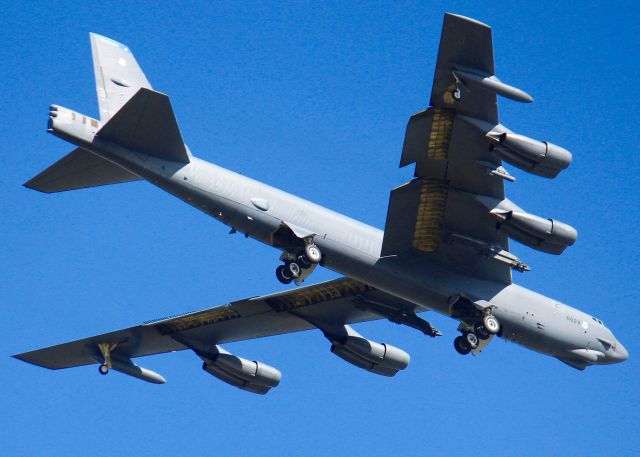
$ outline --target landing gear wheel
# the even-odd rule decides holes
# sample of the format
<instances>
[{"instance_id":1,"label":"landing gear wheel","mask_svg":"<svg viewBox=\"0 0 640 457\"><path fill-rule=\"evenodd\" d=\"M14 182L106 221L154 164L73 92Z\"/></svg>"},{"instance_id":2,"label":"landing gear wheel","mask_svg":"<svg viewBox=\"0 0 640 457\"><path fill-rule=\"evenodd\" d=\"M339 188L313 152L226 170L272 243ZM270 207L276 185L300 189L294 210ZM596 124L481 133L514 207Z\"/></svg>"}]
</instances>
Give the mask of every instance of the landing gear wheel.
<instances>
[{"instance_id":1,"label":"landing gear wheel","mask_svg":"<svg viewBox=\"0 0 640 457\"><path fill-rule=\"evenodd\" d=\"M301 273L301 269L299 264L296 262L291 262L287 264L286 263L285 268L287 272L291 277L291 278L295 279L299 277Z\"/></svg>"},{"instance_id":2,"label":"landing gear wheel","mask_svg":"<svg viewBox=\"0 0 640 457\"><path fill-rule=\"evenodd\" d=\"M292 282L293 279L291 275L288 270L286 265L280 265L276 270L276 276L279 281L284 284L288 284Z\"/></svg>"},{"instance_id":3,"label":"landing gear wheel","mask_svg":"<svg viewBox=\"0 0 640 457\"><path fill-rule=\"evenodd\" d=\"M488 315L484 317L483 321L483 325L488 333L494 335L492 334L497 334L500 330L500 325L497 319L492 315Z\"/></svg>"},{"instance_id":4,"label":"landing gear wheel","mask_svg":"<svg viewBox=\"0 0 640 457\"><path fill-rule=\"evenodd\" d=\"M99 367L99 373L103 375L105 375L109 373L109 367L105 364L101 364Z\"/></svg>"},{"instance_id":5,"label":"landing gear wheel","mask_svg":"<svg viewBox=\"0 0 640 457\"><path fill-rule=\"evenodd\" d=\"M470 348L473 349L477 348L478 346L479 341L477 336L473 333L467 333L464 337Z\"/></svg>"},{"instance_id":6,"label":"landing gear wheel","mask_svg":"<svg viewBox=\"0 0 640 457\"><path fill-rule=\"evenodd\" d=\"M312 262L309 260L305 254L298 256L297 260L296 261L300 266L300 267L304 269L308 269L312 266Z\"/></svg>"},{"instance_id":7,"label":"landing gear wheel","mask_svg":"<svg viewBox=\"0 0 640 457\"><path fill-rule=\"evenodd\" d=\"M463 335L456 337L454 340L454 347L457 352L462 355L468 355L471 350L471 348Z\"/></svg>"},{"instance_id":8,"label":"landing gear wheel","mask_svg":"<svg viewBox=\"0 0 640 457\"><path fill-rule=\"evenodd\" d=\"M309 244L305 246L305 254L307 258L311 263L316 264L320 262L322 258L322 254L320 250L317 245L313 244Z\"/></svg>"},{"instance_id":9,"label":"landing gear wheel","mask_svg":"<svg viewBox=\"0 0 640 457\"><path fill-rule=\"evenodd\" d=\"M474 332L480 340L487 340L491 335L484 326L484 324L480 322L479 322L474 325Z\"/></svg>"}]
</instances>

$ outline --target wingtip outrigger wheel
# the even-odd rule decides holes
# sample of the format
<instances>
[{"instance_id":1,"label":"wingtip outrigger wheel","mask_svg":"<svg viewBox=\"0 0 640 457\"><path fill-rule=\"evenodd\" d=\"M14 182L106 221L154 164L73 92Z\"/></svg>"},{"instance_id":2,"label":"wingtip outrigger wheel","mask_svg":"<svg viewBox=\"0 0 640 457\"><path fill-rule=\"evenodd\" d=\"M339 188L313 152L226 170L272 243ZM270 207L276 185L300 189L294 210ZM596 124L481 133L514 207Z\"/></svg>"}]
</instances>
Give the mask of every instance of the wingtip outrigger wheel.
<instances>
[{"instance_id":1,"label":"wingtip outrigger wheel","mask_svg":"<svg viewBox=\"0 0 640 457\"><path fill-rule=\"evenodd\" d=\"M462 97L462 88L464 83L462 81L458 76L454 70L453 74L455 81L455 88L451 93L452 96L455 101L460 101Z\"/></svg>"},{"instance_id":2,"label":"wingtip outrigger wheel","mask_svg":"<svg viewBox=\"0 0 640 457\"><path fill-rule=\"evenodd\" d=\"M107 375L112 365L111 355L111 351L116 348L117 344L101 343L98 346L104 362L99 366L99 373L103 375Z\"/></svg>"}]
</instances>

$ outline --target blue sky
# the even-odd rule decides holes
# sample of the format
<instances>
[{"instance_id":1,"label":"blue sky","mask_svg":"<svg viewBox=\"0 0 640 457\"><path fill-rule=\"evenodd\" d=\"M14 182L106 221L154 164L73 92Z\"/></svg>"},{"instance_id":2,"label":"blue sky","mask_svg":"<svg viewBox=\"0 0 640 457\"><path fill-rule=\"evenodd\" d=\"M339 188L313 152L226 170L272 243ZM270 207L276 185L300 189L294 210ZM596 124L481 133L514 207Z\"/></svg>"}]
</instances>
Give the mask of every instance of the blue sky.
<instances>
[{"instance_id":1,"label":"blue sky","mask_svg":"<svg viewBox=\"0 0 640 457\"><path fill-rule=\"evenodd\" d=\"M632 455L640 448L638 308L638 141L638 7L636 3L560 2L255 3L99 2L8 2L4 2L1 24L3 154L1 159L0 288L4 342L0 360L0 407L3 412L0 443L4 455L372 455L476 454L515 455ZM439 314L427 316L446 335L433 341L413 330L381 322L356 326L365 336L403 348L413 356L409 368L393 379L381 378L351 366L329 353L329 343L317 331L227 345L229 351L274 365L284 373L281 385L263 398L225 385L202 371L198 357L185 351L140 361L167 377L167 385L155 386L115 373L102 378L95 366L52 372L18 362L9 355L136 324L151 319L283 289L273 275L278 252L240 236L229 236L225 227L144 182L50 195L30 191L20 185L73 148L45 132L48 105L56 103L97 117L97 109L88 32L101 33L129 45L155 89L169 94L185 139L196 155L382 228L390 189L408 180L412 171L397 169L406 122L411 114L427 107L444 11L468 15L493 26L497 76L529 92L536 100L531 106L500 99L501 122L513 130L566 147L574 153L574 164L553 181L509 169L519 180L507 188L508 196L528 211L569 222L579 230L579 241L561 256L549 256L513 243L513 250L534 269L515 276L517 282L598 316L610 326L632 355L625 364L578 372L555 360L497 340L478 358L457 356L451 345L457 323ZM320 270L311 279L318 281L336 276Z\"/></svg>"}]
</instances>

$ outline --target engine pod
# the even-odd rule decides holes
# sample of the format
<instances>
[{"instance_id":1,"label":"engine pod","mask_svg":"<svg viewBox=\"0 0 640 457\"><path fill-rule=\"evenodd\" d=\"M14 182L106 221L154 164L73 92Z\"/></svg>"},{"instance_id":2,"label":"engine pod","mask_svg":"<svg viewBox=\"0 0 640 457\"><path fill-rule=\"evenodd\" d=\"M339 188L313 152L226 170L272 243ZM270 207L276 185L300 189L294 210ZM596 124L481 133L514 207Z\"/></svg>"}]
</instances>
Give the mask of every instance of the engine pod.
<instances>
[{"instance_id":1,"label":"engine pod","mask_svg":"<svg viewBox=\"0 0 640 457\"><path fill-rule=\"evenodd\" d=\"M229 353L220 347L216 347L216 352L201 356L204 362L202 367L206 372L231 385L250 392L261 394L265 394L272 388L277 386L281 379L281 372L275 368L261 362L248 360Z\"/></svg>"},{"instance_id":2,"label":"engine pod","mask_svg":"<svg viewBox=\"0 0 640 457\"><path fill-rule=\"evenodd\" d=\"M519 168L536 175L549 178L553 178L557 176L559 172L567 168L572 162L572 156L569 151L561 147L546 141L539 141L516 133L491 131L486 134L486 138L492 143L493 151L502 159Z\"/></svg>"},{"instance_id":3,"label":"engine pod","mask_svg":"<svg viewBox=\"0 0 640 457\"><path fill-rule=\"evenodd\" d=\"M338 340L332 340L331 352L346 361L358 367L374 373L390 377L395 375L399 371L404 369L408 366L410 359L409 354L402 350L386 343L378 343L364 338L349 326L344 326L345 333L343 337Z\"/></svg>"},{"instance_id":4,"label":"engine pod","mask_svg":"<svg viewBox=\"0 0 640 457\"><path fill-rule=\"evenodd\" d=\"M546 219L529 213L518 211L511 211L495 209L490 212L498 221L497 228L511 238L524 244L534 249L553 254L560 254L569 246L573 245L577 238L577 232L574 228L567 224L553 219Z\"/></svg>"}]
</instances>

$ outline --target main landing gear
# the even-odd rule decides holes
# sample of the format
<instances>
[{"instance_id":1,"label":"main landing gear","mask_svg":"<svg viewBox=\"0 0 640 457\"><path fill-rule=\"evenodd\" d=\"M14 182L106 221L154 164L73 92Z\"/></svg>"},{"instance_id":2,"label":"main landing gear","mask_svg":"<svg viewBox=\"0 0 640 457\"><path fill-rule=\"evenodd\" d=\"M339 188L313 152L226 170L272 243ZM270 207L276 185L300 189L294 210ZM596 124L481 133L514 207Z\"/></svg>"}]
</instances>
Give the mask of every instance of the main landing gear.
<instances>
[{"instance_id":1,"label":"main landing gear","mask_svg":"<svg viewBox=\"0 0 640 457\"><path fill-rule=\"evenodd\" d=\"M296 254L284 253L280 259L284 261L284 264L277 267L276 272L276 276L279 281L284 284L288 284L295 280L300 279L304 272L312 269L322 260L322 254L318 246L312 243L308 243L304 248L302 252Z\"/></svg>"},{"instance_id":2,"label":"main landing gear","mask_svg":"<svg viewBox=\"0 0 640 457\"><path fill-rule=\"evenodd\" d=\"M454 347L459 354L464 355L469 353L480 345L480 341L489 339L500 331L500 325L497 319L492 314L488 314L483 317L482 321L474 323L472 327L473 330L465 331L463 329L463 334L454 339Z\"/></svg>"}]
</instances>

